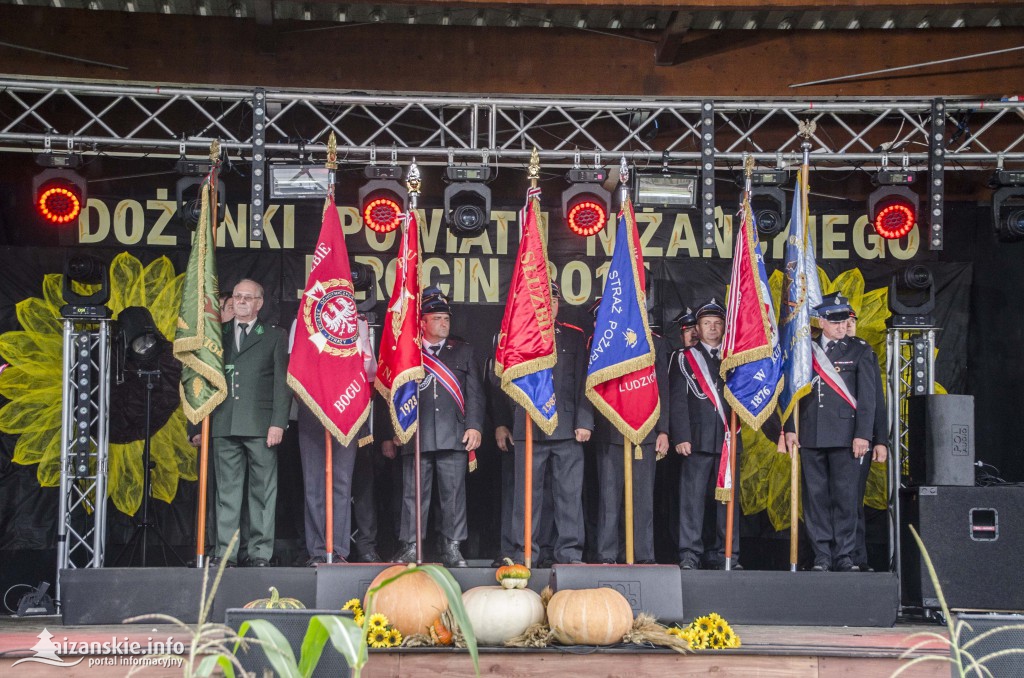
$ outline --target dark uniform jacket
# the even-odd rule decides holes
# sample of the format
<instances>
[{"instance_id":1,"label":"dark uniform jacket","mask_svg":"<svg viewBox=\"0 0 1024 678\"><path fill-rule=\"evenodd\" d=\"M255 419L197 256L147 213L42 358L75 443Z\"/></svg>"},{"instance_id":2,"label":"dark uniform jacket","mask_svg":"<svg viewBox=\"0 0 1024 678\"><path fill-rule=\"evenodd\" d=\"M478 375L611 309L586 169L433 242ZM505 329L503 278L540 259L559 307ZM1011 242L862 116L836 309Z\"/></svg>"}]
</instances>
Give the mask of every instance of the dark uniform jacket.
<instances>
[{"instance_id":1,"label":"dark uniform jacket","mask_svg":"<svg viewBox=\"0 0 1024 678\"><path fill-rule=\"evenodd\" d=\"M585 395L585 387L588 363L585 338L581 329L556 321L555 338L557 361L553 374L558 420L558 426L551 436L546 436L534 423L533 440L575 440L575 429L594 430L594 418L592 405ZM511 428L515 441L525 441L526 411L516 404L515 407L498 408L496 415L499 419L496 423Z\"/></svg>"},{"instance_id":2,"label":"dark uniform jacket","mask_svg":"<svg viewBox=\"0 0 1024 678\"><path fill-rule=\"evenodd\" d=\"M642 444L654 444L659 433L669 433L670 412L669 393L668 358L668 345L660 335L652 334L655 351L655 372L658 385L660 405L660 412L659 417L655 425L642 442ZM598 413L596 417L596 426L593 439L596 443L622 446L625 442L622 434L610 423L608 419Z\"/></svg>"},{"instance_id":3,"label":"dark uniform jacket","mask_svg":"<svg viewBox=\"0 0 1024 678\"><path fill-rule=\"evenodd\" d=\"M211 427L213 436L266 437L269 426L287 428L292 395L286 380L288 363L287 336L283 329L256 320L250 330L241 351L235 350L235 325L233 320L222 324L225 370L228 387L228 397L212 412Z\"/></svg>"},{"instance_id":4,"label":"dark uniform jacket","mask_svg":"<svg viewBox=\"0 0 1024 678\"><path fill-rule=\"evenodd\" d=\"M876 356L866 342L848 337L839 340L828 357L858 404L855 411L834 389L819 378L815 379L811 392L799 401L799 436L801 446L812 448L850 448L854 437L872 441L876 428L875 416L876 412L877 384L881 381ZM786 430L790 432L794 430L792 417L786 424Z\"/></svg>"},{"instance_id":5,"label":"dark uniform jacket","mask_svg":"<svg viewBox=\"0 0 1024 678\"><path fill-rule=\"evenodd\" d=\"M670 436L672 445L690 441L693 451L720 455L725 437L724 426L712 400L705 396L683 352L676 352L674 364L670 365L670 393L669 398L671 411ZM699 351L703 357L725 411L726 423L731 415L731 409L724 397L724 380L719 374L721 360L712 357L703 344L699 343L688 351Z\"/></svg>"},{"instance_id":6,"label":"dark uniform jacket","mask_svg":"<svg viewBox=\"0 0 1024 678\"><path fill-rule=\"evenodd\" d=\"M420 384L419 397L419 419L421 451L462 450L466 447L462 440L467 429L474 429L482 433L484 428L485 402L481 369L475 358L473 348L464 341L450 337L445 341L438 358L457 378L461 388L465 406L465 414L461 411L456 400L446 388L430 375ZM413 454L415 445L410 444L402 447L402 454Z\"/></svg>"}]
</instances>

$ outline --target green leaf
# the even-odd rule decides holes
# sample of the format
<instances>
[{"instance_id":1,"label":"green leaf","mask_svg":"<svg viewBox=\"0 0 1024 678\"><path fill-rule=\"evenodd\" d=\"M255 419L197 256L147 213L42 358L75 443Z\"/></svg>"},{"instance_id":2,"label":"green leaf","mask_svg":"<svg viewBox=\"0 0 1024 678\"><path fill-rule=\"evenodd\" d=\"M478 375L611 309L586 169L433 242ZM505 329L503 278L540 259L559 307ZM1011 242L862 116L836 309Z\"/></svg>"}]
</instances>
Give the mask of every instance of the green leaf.
<instances>
[{"instance_id":1,"label":"green leaf","mask_svg":"<svg viewBox=\"0 0 1024 678\"><path fill-rule=\"evenodd\" d=\"M284 636L270 621L262 619L254 619L243 622L239 629L238 636L243 637L250 628L254 631L276 675L280 678L301 678L292 649Z\"/></svg>"},{"instance_id":2,"label":"green leaf","mask_svg":"<svg viewBox=\"0 0 1024 678\"><path fill-rule=\"evenodd\" d=\"M224 655L216 654L212 654L204 657L195 671L194 675L198 677L207 677L212 675L215 667L219 666L224 674L227 678L234 678L235 672L235 667L230 658Z\"/></svg>"},{"instance_id":3,"label":"green leaf","mask_svg":"<svg viewBox=\"0 0 1024 678\"><path fill-rule=\"evenodd\" d=\"M361 670L367 661L366 636L362 628L352 620L338 615L317 615L311 618L301 648L301 657L298 669L304 678L309 678L319 661L328 637L334 647L345 659L350 668Z\"/></svg>"},{"instance_id":4,"label":"green leaf","mask_svg":"<svg viewBox=\"0 0 1024 678\"><path fill-rule=\"evenodd\" d=\"M472 658L476 674L480 676L479 662L477 644L472 626L463 604L461 588L449 571L442 567L435 565L423 565L418 567L431 576L442 589L447 597L450 609L458 624Z\"/></svg>"}]
</instances>

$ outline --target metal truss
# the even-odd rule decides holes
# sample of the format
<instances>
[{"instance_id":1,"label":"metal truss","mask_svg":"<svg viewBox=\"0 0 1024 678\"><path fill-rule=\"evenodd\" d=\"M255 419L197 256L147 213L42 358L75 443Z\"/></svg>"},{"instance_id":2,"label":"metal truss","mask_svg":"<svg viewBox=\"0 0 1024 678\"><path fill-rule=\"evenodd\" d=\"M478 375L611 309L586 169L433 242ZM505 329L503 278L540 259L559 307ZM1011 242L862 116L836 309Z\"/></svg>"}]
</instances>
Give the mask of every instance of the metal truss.
<instances>
[{"instance_id":1,"label":"metal truss","mask_svg":"<svg viewBox=\"0 0 1024 678\"><path fill-rule=\"evenodd\" d=\"M74 150L120 156L203 155L215 138L226 151L250 159L264 148L269 160L292 158L301 151L323 149L330 132L336 132L340 158L365 163L378 148L406 160L442 164L452 159L523 165L535 146L546 164L571 165L578 152L586 165L611 161L622 155L639 165L693 166L706 158L701 146L711 140L715 165L720 168L738 165L745 153L772 166L800 164L799 121L815 120L811 162L825 169L891 162L920 167L929 164L933 128L946 132L945 167L993 166L1024 159L1024 102L941 99L717 100L628 98L520 98L378 94L224 88L215 89L0 79L0 150L11 152Z\"/></svg>"},{"instance_id":2,"label":"metal truss","mask_svg":"<svg viewBox=\"0 0 1024 678\"><path fill-rule=\"evenodd\" d=\"M58 578L57 595L60 599L60 571L64 569L103 567L106 541L106 508L109 435L110 361L111 349L110 320L104 319L85 322L65 318L63 332L63 371L60 485L57 563Z\"/></svg>"},{"instance_id":3,"label":"metal truss","mask_svg":"<svg viewBox=\"0 0 1024 678\"><path fill-rule=\"evenodd\" d=\"M897 575L901 577L901 525L899 492L909 474L909 397L934 393L934 364L936 328L924 326L920 327L892 327L887 330L887 373L888 413L890 428L890 456L888 462L888 497L890 560Z\"/></svg>"}]
</instances>

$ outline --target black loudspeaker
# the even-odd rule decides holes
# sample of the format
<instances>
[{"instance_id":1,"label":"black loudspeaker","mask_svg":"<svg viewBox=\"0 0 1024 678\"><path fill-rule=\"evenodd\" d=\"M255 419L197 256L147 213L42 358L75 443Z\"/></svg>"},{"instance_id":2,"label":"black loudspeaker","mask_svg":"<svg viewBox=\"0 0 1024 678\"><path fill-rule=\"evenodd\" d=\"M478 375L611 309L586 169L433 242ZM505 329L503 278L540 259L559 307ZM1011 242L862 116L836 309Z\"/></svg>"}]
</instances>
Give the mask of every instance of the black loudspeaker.
<instances>
[{"instance_id":1,"label":"black loudspeaker","mask_svg":"<svg viewBox=\"0 0 1024 678\"><path fill-rule=\"evenodd\" d=\"M1024 549L1024 486L966 487L924 486L903 492L902 563L904 603L938 609L939 602L924 561L907 525L915 526L931 558L947 603L951 609L971 610L1024 611L1024 587L1019 585L1021 554Z\"/></svg>"},{"instance_id":2,"label":"black loudspeaker","mask_svg":"<svg viewBox=\"0 0 1024 678\"><path fill-rule=\"evenodd\" d=\"M663 623L684 622L682 590L678 566L664 565L569 565L555 564L551 570L551 585L556 592L565 589L611 588L622 594L630 604L634 615L644 612L650 614Z\"/></svg>"},{"instance_id":3,"label":"black loudspeaker","mask_svg":"<svg viewBox=\"0 0 1024 678\"><path fill-rule=\"evenodd\" d=\"M908 399L908 446L911 477L916 485L975 486L974 463L975 459L974 434L974 397L969 395L941 395L914 396Z\"/></svg>"},{"instance_id":4,"label":"black loudspeaker","mask_svg":"<svg viewBox=\"0 0 1024 678\"><path fill-rule=\"evenodd\" d=\"M964 674L965 678L985 678L989 676L1024 676L1024 654L1021 650L1024 646L1024 616L991 614L987 615L965 614L957 616L957 620L966 622L959 636L959 643L961 647L982 635L990 632L967 649L971 658L962 657L961 664L965 670ZM979 661L991 654L1014 648L1015 652L979 662L989 671L969 668L972 660Z\"/></svg>"},{"instance_id":5,"label":"black loudspeaker","mask_svg":"<svg viewBox=\"0 0 1024 678\"><path fill-rule=\"evenodd\" d=\"M332 610L298 609L258 609L230 608L225 611L225 624L237 632L243 622L255 619L263 619L271 622L282 634L288 642L294 654L296 661L300 660L302 642L305 636L309 621L314 615L327 614L351 617L351 613ZM312 674L313 678L333 678L350 675L347 662L328 639L316 668ZM259 676L275 674L262 646L256 643L250 643L246 652L239 649L237 656L241 664L250 675ZM245 637L256 638L255 634L249 629Z\"/></svg>"}]
</instances>

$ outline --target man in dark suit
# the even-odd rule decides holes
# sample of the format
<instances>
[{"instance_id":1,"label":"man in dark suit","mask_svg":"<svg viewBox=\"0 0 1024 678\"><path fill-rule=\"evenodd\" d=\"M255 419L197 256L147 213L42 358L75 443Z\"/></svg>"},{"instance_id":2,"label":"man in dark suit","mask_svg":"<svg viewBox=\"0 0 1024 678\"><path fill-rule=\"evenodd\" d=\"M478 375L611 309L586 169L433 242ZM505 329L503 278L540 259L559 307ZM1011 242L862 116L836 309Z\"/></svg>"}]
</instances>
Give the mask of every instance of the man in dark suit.
<instances>
[{"instance_id":1,"label":"man in dark suit","mask_svg":"<svg viewBox=\"0 0 1024 678\"><path fill-rule=\"evenodd\" d=\"M696 312L698 344L678 353L670 371L671 437L677 453L683 456L679 479L679 562L682 569L698 569L703 555L705 567L719 569L724 567L725 537L727 515L726 504L715 501L717 541L710 549L702 541L702 529L707 501L714 500L714 492L731 409L724 397L724 382L719 373L721 362L721 344L724 334L725 309L714 298L698 307ZM739 530L733 530L731 569L739 569ZM736 446L738 467L741 452L737 435Z\"/></svg>"},{"instance_id":2,"label":"man in dark suit","mask_svg":"<svg viewBox=\"0 0 1024 678\"><path fill-rule=\"evenodd\" d=\"M227 558L230 564L236 562L236 553L227 553L228 542L239 527L244 483L249 482L246 498L249 520L248 561L251 566L268 566L273 555L277 490L277 453L274 448L281 442L288 420L291 392L286 383L287 361L287 337L284 331L259 321L258 314L263 304L263 287L254 281L245 278L233 290L234 319L223 324L224 363L229 385L228 397L212 414L211 425L214 442L214 460L217 483L216 497L217 531L216 559Z\"/></svg>"},{"instance_id":3,"label":"man in dark suit","mask_svg":"<svg viewBox=\"0 0 1024 678\"><path fill-rule=\"evenodd\" d=\"M554 549L555 563L582 563L584 528L582 500L583 472L583 443L589 440L594 426L593 409L584 393L587 370L587 358L584 334L579 328L560 322L555 323L555 343L557 359L553 374L558 424L552 435L545 435L528 417L524 409L517 405L512 412L513 422L501 422L513 432L515 443L515 489L513 519L513 534L516 541L516 557L522 562L525 546L525 441L527 424L533 427L532 475L532 562L539 562L541 530L544 519L544 479L550 474L554 505L554 523L557 534ZM551 283L552 313L557 318L560 293L558 285Z\"/></svg>"},{"instance_id":4,"label":"man in dark suit","mask_svg":"<svg viewBox=\"0 0 1024 678\"><path fill-rule=\"evenodd\" d=\"M859 478L874 433L878 374L879 369L873 353L867 345L847 337L847 323L851 310L847 299L839 294L831 294L815 309L821 318L822 334L814 343L815 371L811 392L799 401L799 441L792 416L786 423L786 446L790 453L799 447L802 473L803 511L806 530L814 556L813 571L857 571L852 559L856 543L858 505L863 501Z\"/></svg>"},{"instance_id":5,"label":"man in dark suit","mask_svg":"<svg viewBox=\"0 0 1024 678\"><path fill-rule=\"evenodd\" d=\"M460 542L467 539L466 482L469 454L480 447L485 407L482 376L472 348L465 342L450 337L451 310L447 299L436 286L424 288L421 306L421 334L426 378L419 384L419 435L421 456L421 513L423 526L427 524L435 474L437 478L440 512L439 521L441 561L446 567L465 567L466 563L460 551ZM400 551L392 558L396 562L414 562L416 557L415 484L414 446L410 444L402 448L403 478L403 505L400 534Z\"/></svg>"},{"instance_id":6,"label":"man in dark suit","mask_svg":"<svg viewBox=\"0 0 1024 678\"><path fill-rule=\"evenodd\" d=\"M653 333L656 362L655 371L659 390L660 412L658 421L639 447L641 459L636 459L636 445L631 456L632 462L634 525L634 562L638 564L651 564L655 563L654 548L654 489L656 462L668 451L670 408L669 403L668 350L663 338ZM603 415L595 414L596 426L594 433L599 487L596 539L596 554L601 563L611 564L624 561L625 551L624 536L624 437Z\"/></svg>"},{"instance_id":7,"label":"man in dark suit","mask_svg":"<svg viewBox=\"0 0 1024 678\"><path fill-rule=\"evenodd\" d=\"M889 423L882 378L880 370L872 372L879 377L875 385L876 390L874 428L872 442L872 461L876 463L884 463L888 457L889 433ZM866 532L864 498L871 467L870 463L861 463L859 479L859 491L858 520L856 534L856 546L851 559L860 571L872 571L868 559L866 544ZM870 348L866 341L856 336L857 315L851 310L850 317L847 321L847 337ZM877 357L872 348L872 357L877 365Z\"/></svg>"}]
</instances>

